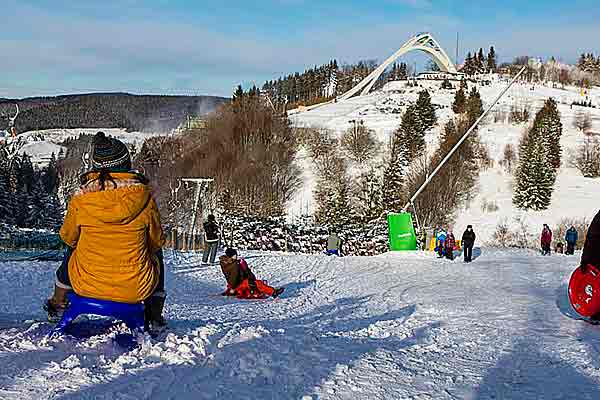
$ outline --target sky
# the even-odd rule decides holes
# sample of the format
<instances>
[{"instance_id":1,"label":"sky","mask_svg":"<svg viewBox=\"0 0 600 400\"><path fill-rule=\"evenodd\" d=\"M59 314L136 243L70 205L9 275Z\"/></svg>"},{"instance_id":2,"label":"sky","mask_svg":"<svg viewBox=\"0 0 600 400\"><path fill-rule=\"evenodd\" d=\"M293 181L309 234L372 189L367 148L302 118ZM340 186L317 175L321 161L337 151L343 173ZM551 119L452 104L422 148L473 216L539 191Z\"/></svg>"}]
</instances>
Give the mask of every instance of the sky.
<instances>
[{"instance_id":1,"label":"sky","mask_svg":"<svg viewBox=\"0 0 600 400\"><path fill-rule=\"evenodd\" d=\"M600 56L600 2L596 0L505 0L501 1L439 0L151 0L96 1L50 0L2 0L0 46L0 98L8 98L102 91L161 94L195 94L229 96L237 84L262 86L265 81L337 59L341 63L369 59L384 60L417 32L428 31L434 35L450 56L454 59L457 31L460 35L459 62L463 59L467 51L494 46L501 61L508 61L521 54L545 58L553 56L566 62L575 62L581 52L594 52ZM407 55L405 61L423 68L428 60L424 55Z\"/></svg>"}]
</instances>

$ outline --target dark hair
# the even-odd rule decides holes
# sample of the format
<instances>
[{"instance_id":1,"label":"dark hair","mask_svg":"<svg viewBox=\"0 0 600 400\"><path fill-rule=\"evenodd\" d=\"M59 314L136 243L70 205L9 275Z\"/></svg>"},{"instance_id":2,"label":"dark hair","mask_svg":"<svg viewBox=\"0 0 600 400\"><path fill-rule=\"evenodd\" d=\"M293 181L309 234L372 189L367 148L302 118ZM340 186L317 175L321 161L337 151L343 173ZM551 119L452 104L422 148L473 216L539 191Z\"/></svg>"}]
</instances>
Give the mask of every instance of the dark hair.
<instances>
[{"instance_id":1,"label":"dark hair","mask_svg":"<svg viewBox=\"0 0 600 400\"><path fill-rule=\"evenodd\" d=\"M228 257L232 257L237 255L237 251L235 249L231 248L227 248L225 252L225 255Z\"/></svg>"},{"instance_id":2,"label":"dark hair","mask_svg":"<svg viewBox=\"0 0 600 400\"><path fill-rule=\"evenodd\" d=\"M215 219L215 216L213 214L209 214L207 217L208 222L209 221L213 221L214 223Z\"/></svg>"}]
</instances>

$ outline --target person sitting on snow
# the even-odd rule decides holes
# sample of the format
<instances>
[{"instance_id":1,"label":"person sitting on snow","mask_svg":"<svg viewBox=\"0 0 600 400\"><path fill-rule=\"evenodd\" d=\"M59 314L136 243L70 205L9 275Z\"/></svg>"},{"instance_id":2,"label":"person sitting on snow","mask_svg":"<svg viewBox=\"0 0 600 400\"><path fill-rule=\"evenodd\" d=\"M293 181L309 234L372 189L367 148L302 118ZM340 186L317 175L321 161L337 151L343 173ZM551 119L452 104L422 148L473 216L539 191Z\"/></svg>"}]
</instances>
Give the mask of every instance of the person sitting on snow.
<instances>
[{"instance_id":1,"label":"person sitting on snow","mask_svg":"<svg viewBox=\"0 0 600 400\"><path fill-rule=\"evenodd\" d=\"M72 290L80 296L96 299L127 303L145 302L146 322L153 325L165 326L162 314L165 299L162 248L165 241L157 205L152 197L147 179L132 170L130 154L125 144L116 139L107 137L99 131L93 139L93 148L91 160L93 169L82 176L80 189L70 199L66 216L60 231L60 237L68 247L63 262L57 271L53 296L47 300L44 307L50 321L57 322L68 305L67 293Z\"/></svg>"},{"instance_id":2,"label":"person sitting on snow","mask_svg":"<svg viewBox=\"0 0 600 400\"><path fill-rule=\"evenodd\" d=\"M276 298L284 291L284 288L274 288L268 285L264 281L258 280L250 269L247 263L243 258L239 258L236 249L228 248L223 256L220 257L220 266L227 282L227 289L221 294L224 296L235 296L241 299L252 298L263 298L269 296Z\"/></svg>"},{"instance_id":3,"label":"person sitting on snow","mask_svg":"<svg viewBox=\"0 0 600 400\"><path fill-rule=\"evenodd\" d=\"M453 260L454 258L454 252L456 245L455 238L452 232L453 231L449 231L446 237L444 245L445 247L445 255L447 259Z\"/></svg>"},{"instance_id":4,"label":"person sitting on snow","mask_svg":"<svg viewBox=\"0 0 600 400\"><path fill-rule=\"evenodd\" d=\"M573 255L575 250L578 238L578 233L575 227L571 226L567 231L565 236L565 240L567 244L567 248L565 254L569 255Z\"/></svg>"},{"instance_id":5,"label":"person sitting on snow","mask_svg":"<svg viewBox=\"0 0 600 400\"><path fill-rule=\"evenodd\" d=\"M550 255L551 253L552 232L547 224L543 224L543 229L541 235L541 242L542 254L545 255Z\"/></svg>"},{"instance_id":6,"label":"person sitting on snow","mask_svg":"<svg viewBox=\"0 0 600 400\"><path fill-rule=\"evenodd\" d=\"M341 256L341 244L342 244L341 240L334 230L332 231L327 240L327 244L326 253L328 255L334 255Z\"/></svg>"}]
</instances>

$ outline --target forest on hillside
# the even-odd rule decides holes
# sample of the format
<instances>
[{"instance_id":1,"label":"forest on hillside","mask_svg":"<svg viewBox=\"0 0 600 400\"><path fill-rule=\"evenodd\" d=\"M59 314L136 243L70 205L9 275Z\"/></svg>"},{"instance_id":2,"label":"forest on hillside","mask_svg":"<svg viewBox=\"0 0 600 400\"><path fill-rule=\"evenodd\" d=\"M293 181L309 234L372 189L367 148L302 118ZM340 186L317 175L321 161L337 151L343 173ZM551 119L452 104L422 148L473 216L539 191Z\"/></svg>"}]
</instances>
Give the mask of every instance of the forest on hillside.
<instances>
[{"instance_id":1,"label":"forest on hillside","mask_svg":"<svg viewBox=\"0 0 600 400\"><path fill-rule=\"evenodd\" d=\"M41 97L18 100L0 100L0 130L8 129L8 116L13 116L15 112L15 104L19 104L20 112L15 124L18 133L32 130L82 128L125 128L131 131L138 131L167 132L176 127L188 116L203 116L215 110L218 106L228 100L224 98L207 96L172 96L136 95L120 93L70 95L54 97Z\"/></svg>"}]
</instances>

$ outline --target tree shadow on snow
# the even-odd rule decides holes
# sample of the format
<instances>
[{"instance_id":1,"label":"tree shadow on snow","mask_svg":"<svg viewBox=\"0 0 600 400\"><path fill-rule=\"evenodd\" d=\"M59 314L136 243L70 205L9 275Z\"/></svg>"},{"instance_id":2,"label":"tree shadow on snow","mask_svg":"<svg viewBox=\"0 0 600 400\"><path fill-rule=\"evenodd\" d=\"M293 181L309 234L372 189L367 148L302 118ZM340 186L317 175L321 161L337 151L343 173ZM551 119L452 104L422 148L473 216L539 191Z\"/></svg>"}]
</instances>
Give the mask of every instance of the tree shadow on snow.
<instances>
[{"instance_id":1,"label":"tree shadow on snow","mask_svg":"<svg viewBox=\"0 0 600 400\"><path fill-rule=\"evenodd\" d=\"M367 298L345 298L330 304L322 305L304 314L286 319L246 321L236 332L228 332L216 338L212 336L208 352L210 357L198 359L195 365L163 365L136 372L135 376L125 374L112 381L84 388L79 391L63 395L61 399L89 399L112 393L144 394L144 398L211 399L217 398L240 399L263 399L300 398L304 395L314 393L314 389L335 374L339 366L349 366L371 353L382 351L394 352L427 341L431 330L440 326L438 322L415 329L402 329L402 325L415 311L415 305L408 306L379 315L369 315L364 304ZM240 328L251 329L260 325L271 333L246 337L238 334ZM377 326L385 325L386 335L377 335Z\"/></svg>"},{"instance_id":2,"label":"tree shadow on snow","mask_svg":"<svg viewBox=\"0 0 600 400\"><path fill-rule=\"evenodd\" d=\"M493 369L486 375L476 392L475 399L517 399L550 398L554 399L583 398L595 399L600 398L600 388L597 383L576 370L573 366L561 359L550 354L539 351L535 342L522 341L516 344L510 354L501 358Z\"/></svg>"}]
</instances>

